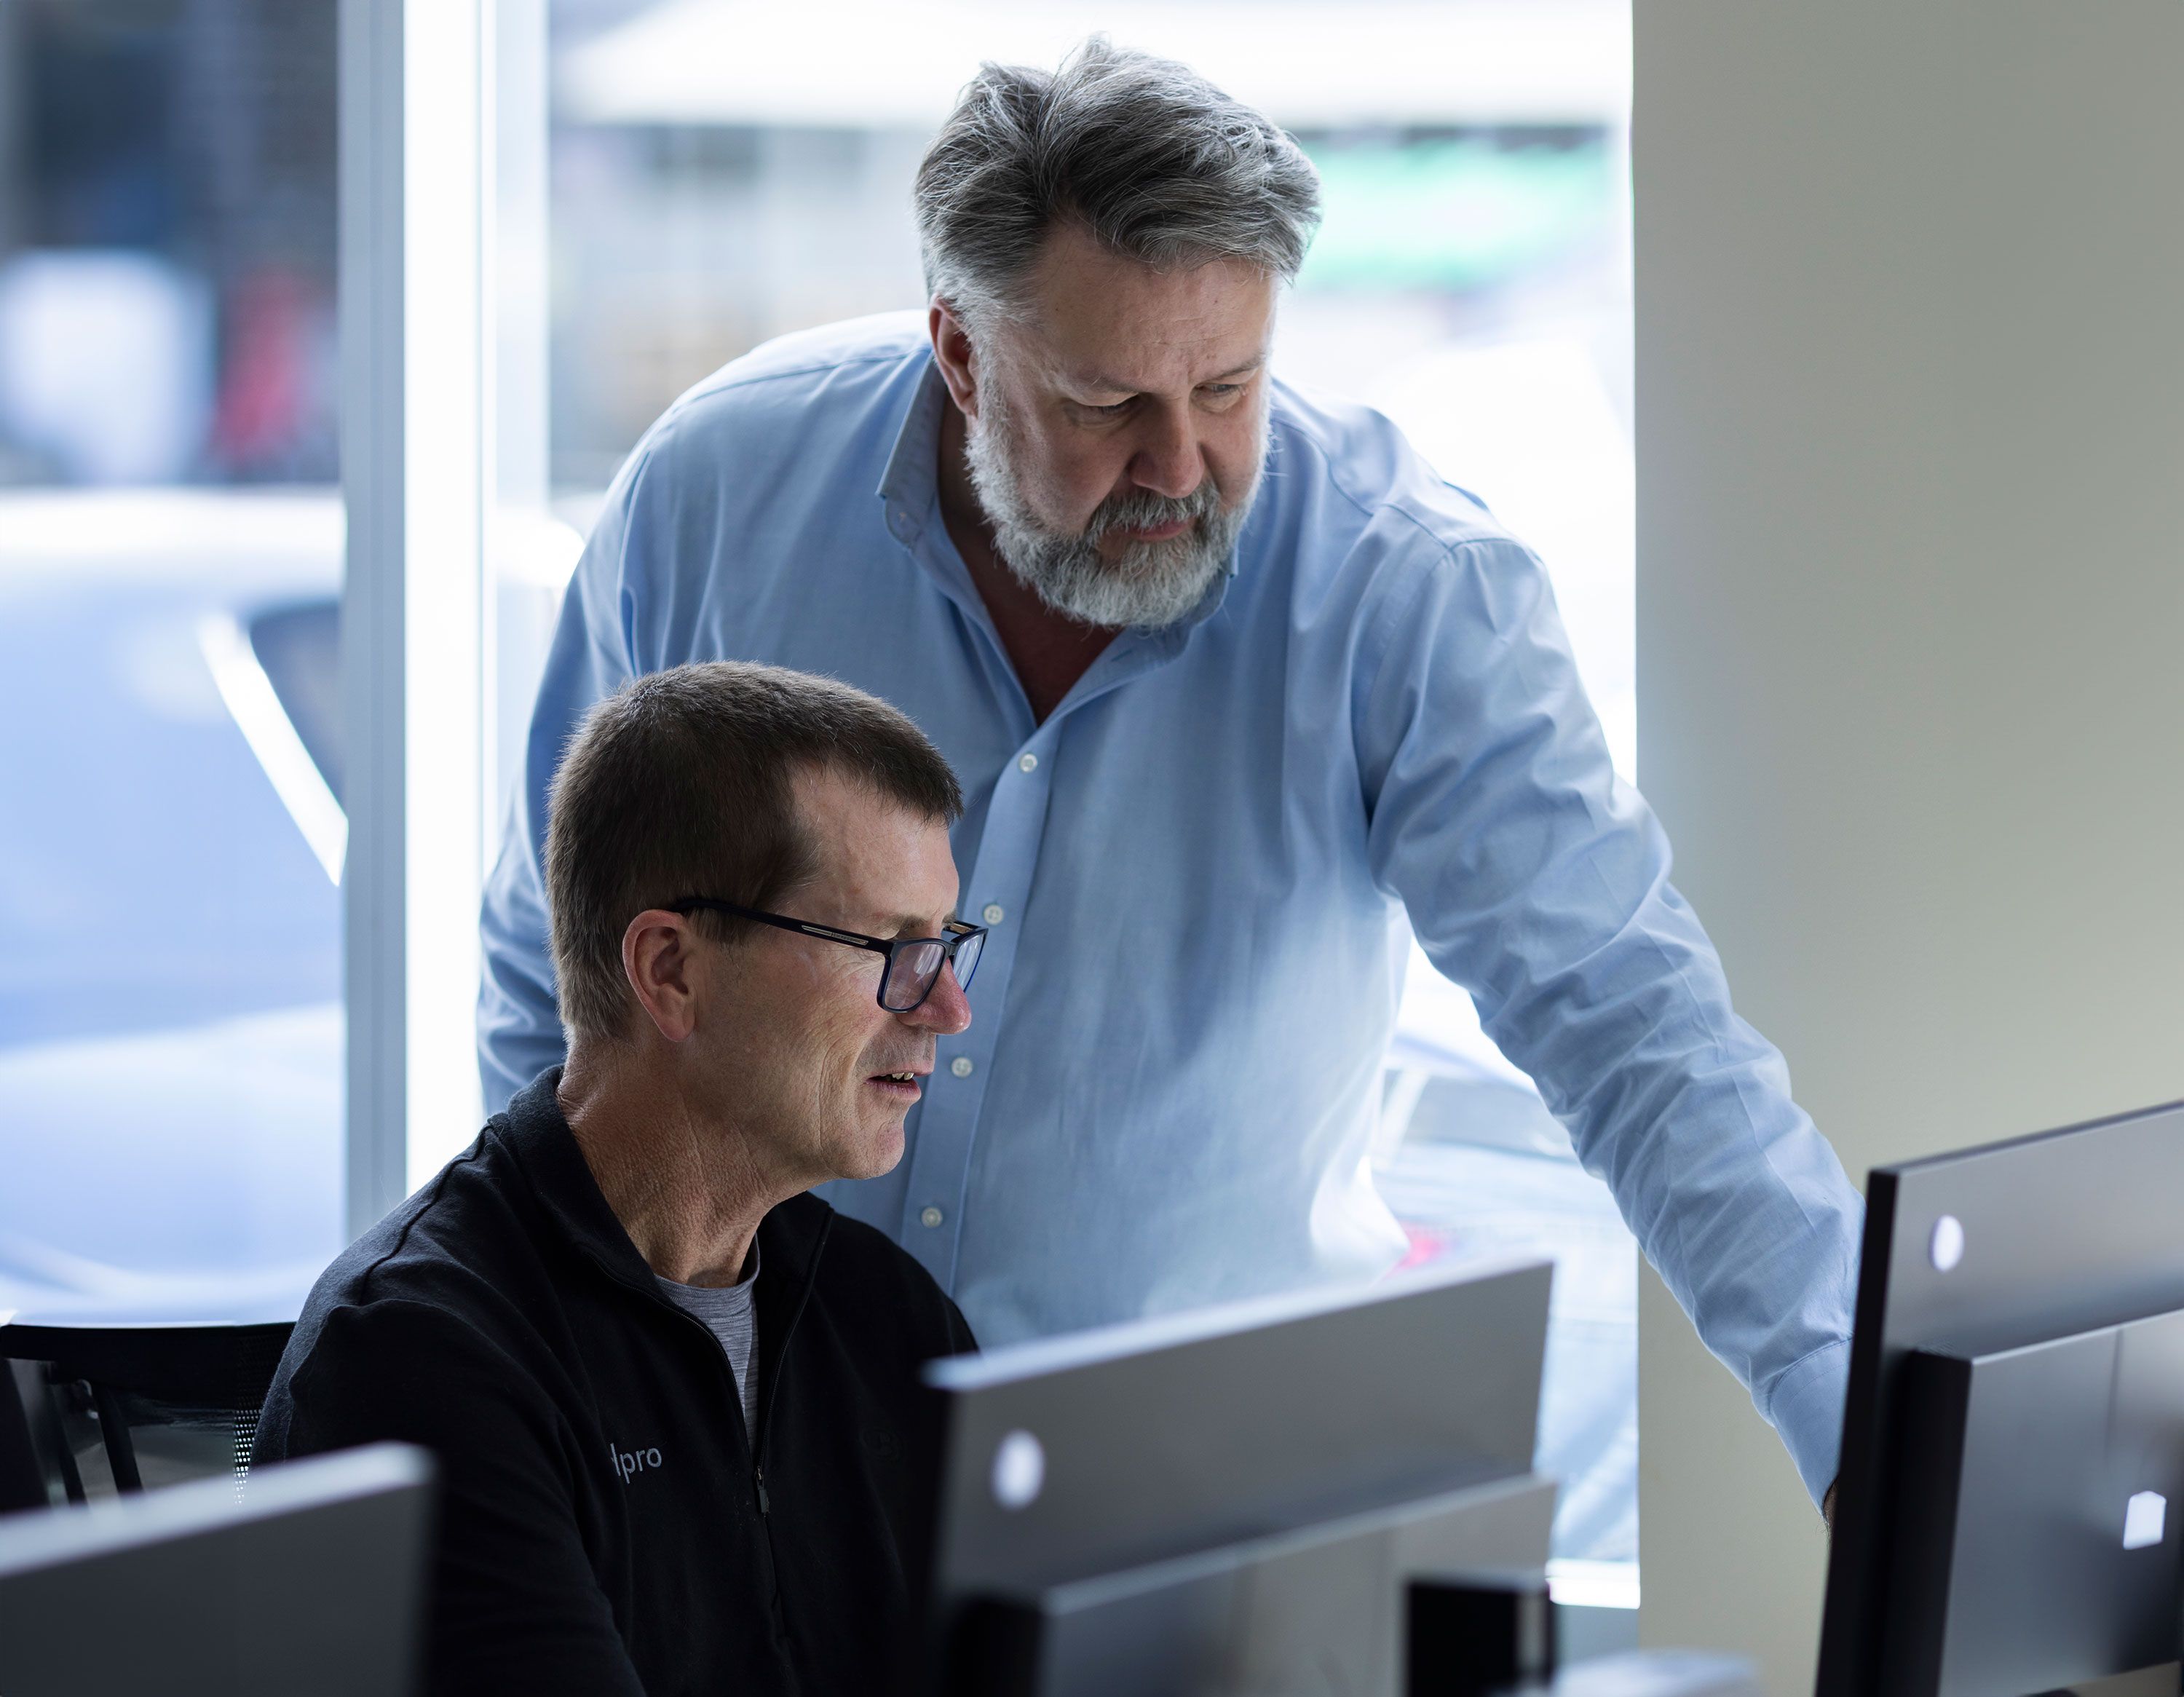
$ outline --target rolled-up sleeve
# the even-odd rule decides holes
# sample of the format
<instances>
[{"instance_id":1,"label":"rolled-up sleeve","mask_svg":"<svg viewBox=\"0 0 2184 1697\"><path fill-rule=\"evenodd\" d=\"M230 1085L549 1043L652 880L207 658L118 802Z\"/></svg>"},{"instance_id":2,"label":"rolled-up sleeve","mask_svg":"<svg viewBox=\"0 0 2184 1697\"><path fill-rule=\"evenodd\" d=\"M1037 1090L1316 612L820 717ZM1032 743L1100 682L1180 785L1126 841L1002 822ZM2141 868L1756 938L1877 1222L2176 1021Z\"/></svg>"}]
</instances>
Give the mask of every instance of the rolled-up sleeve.
<instances>
[{"instance_id":1,"label":"rolled-up sleeve","mask_svg":"<svg viewBox=\"0 0 2184 1697\"><path fill-rule=\"evenodd\" d=\"M1394 548L1361 621L1354 706L1374 877L1406 905L1422 947L1440 971L1474 995L1486 1033L1535 1080L1587 1169L1608 1183L1633 1233L1712 1351L1736 1373L1785 1442L1816 1503L1835 1476L1863 1207L1831 1148L1793 1099L1783 1056L1733 1010L1719 959L1692 910L1669 882L1670 846L1636 790L1618 779L1575 669L1544 570L1520 544L1491 538L1448 547L1423 539Z\"/></svg>"}]
</instances>

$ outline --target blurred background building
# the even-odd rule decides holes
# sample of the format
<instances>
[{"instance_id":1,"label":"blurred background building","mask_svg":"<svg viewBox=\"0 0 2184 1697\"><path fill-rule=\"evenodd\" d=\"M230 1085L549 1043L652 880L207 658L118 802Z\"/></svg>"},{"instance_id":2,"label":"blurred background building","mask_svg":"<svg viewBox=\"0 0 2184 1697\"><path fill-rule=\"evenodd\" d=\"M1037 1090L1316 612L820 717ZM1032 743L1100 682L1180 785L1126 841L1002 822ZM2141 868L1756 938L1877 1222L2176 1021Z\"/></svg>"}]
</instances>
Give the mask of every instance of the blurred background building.
<instances>
[{"instance_id":1,"label":"blurred background building","mask_svg":"<svg viewBox=\"0 0 2184 1697\"><path fill-rule=\"evenodd\" d=\"M334 19L332 6L271 0L10 1L0 8L0 484L330 483L336 476Z\"/></svg>"}]
</instances>

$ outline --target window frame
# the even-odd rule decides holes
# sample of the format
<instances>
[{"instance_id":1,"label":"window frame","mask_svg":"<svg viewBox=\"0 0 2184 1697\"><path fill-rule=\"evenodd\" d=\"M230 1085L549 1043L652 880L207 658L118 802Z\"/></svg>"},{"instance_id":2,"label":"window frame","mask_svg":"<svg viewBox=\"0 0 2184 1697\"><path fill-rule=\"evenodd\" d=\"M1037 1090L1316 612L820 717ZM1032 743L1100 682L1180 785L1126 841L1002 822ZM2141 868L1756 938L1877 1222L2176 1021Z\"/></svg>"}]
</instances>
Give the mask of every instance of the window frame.
<instances>
[{"instance_id":1,"label":"window frame","mask_svg":"<svg viewBox=\"0 0 2184 1697\"><path fill-rule=\"evenodd\" d=\"M343 610L343 697L349 747L348 860L343 883L347 1014L345 1212L349 1235L361 1233L472 1138L482 1113L474 1043L479 908L501 793L494 631L496 539L545 504L545 0L339 0L339 255L342 481L348 531Z\"/></svg>"}]
</instances>

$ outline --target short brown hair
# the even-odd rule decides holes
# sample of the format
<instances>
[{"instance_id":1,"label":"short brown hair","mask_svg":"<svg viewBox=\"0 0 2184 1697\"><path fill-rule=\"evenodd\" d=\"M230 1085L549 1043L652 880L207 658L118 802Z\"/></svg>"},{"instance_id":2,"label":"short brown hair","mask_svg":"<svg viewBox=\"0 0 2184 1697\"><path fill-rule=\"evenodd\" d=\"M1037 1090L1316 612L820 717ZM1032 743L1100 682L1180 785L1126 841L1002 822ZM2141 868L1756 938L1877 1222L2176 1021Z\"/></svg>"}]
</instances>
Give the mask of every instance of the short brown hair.
<instances>
[{"instance_id":1,"label":"short brown hair","mask_svg":"<svg viewBox=\"0 0 2184 1697\"><path fill-rule=\"evenodd\" d=\"M632 998L622 971L621 943L628 922L639 912L699 893L766 909L811 874L815 854L794 808L794 780L801 770L829 770L864 782L883 797L928 818L950 823L961 814L961 788L945 760L908 716L883 701L833 679L744 661L690 664L639 677L594 705L571 740L550 788L544 872L560 1016L571 1038L616 1039L627 1033ZM730 916L700 914L722 936L749 928Z\"/></svg>"}]
</instances>

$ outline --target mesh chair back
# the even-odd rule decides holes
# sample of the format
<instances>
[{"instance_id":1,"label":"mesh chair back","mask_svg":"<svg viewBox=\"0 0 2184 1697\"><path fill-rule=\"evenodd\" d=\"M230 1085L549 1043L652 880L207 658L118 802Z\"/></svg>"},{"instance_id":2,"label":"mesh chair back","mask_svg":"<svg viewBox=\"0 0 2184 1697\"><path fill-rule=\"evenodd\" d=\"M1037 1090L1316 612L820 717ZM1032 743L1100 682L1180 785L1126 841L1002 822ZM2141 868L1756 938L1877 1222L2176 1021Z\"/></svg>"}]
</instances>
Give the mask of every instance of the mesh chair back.
<instances>
[{"instance_id":1,"label":"mesh chair back","mask_svg":"<svg viewBox=\"0 0 2184 1697\"><path fill-rule=\"evenodd\" d=\"M226 1473L240 1482L246 1472L259 1415L292 1327L285 1323L248 1326L168 1326L140 1327L0 1326L0 1358L11 1361L17 1395L8 1399L24 1422L44 1501L71 1500ZM11 1430L0 1413L0 1492L6 1492ZM25 1494L18 1464L14 1494Z\"/></svg>"}]
</instances>

